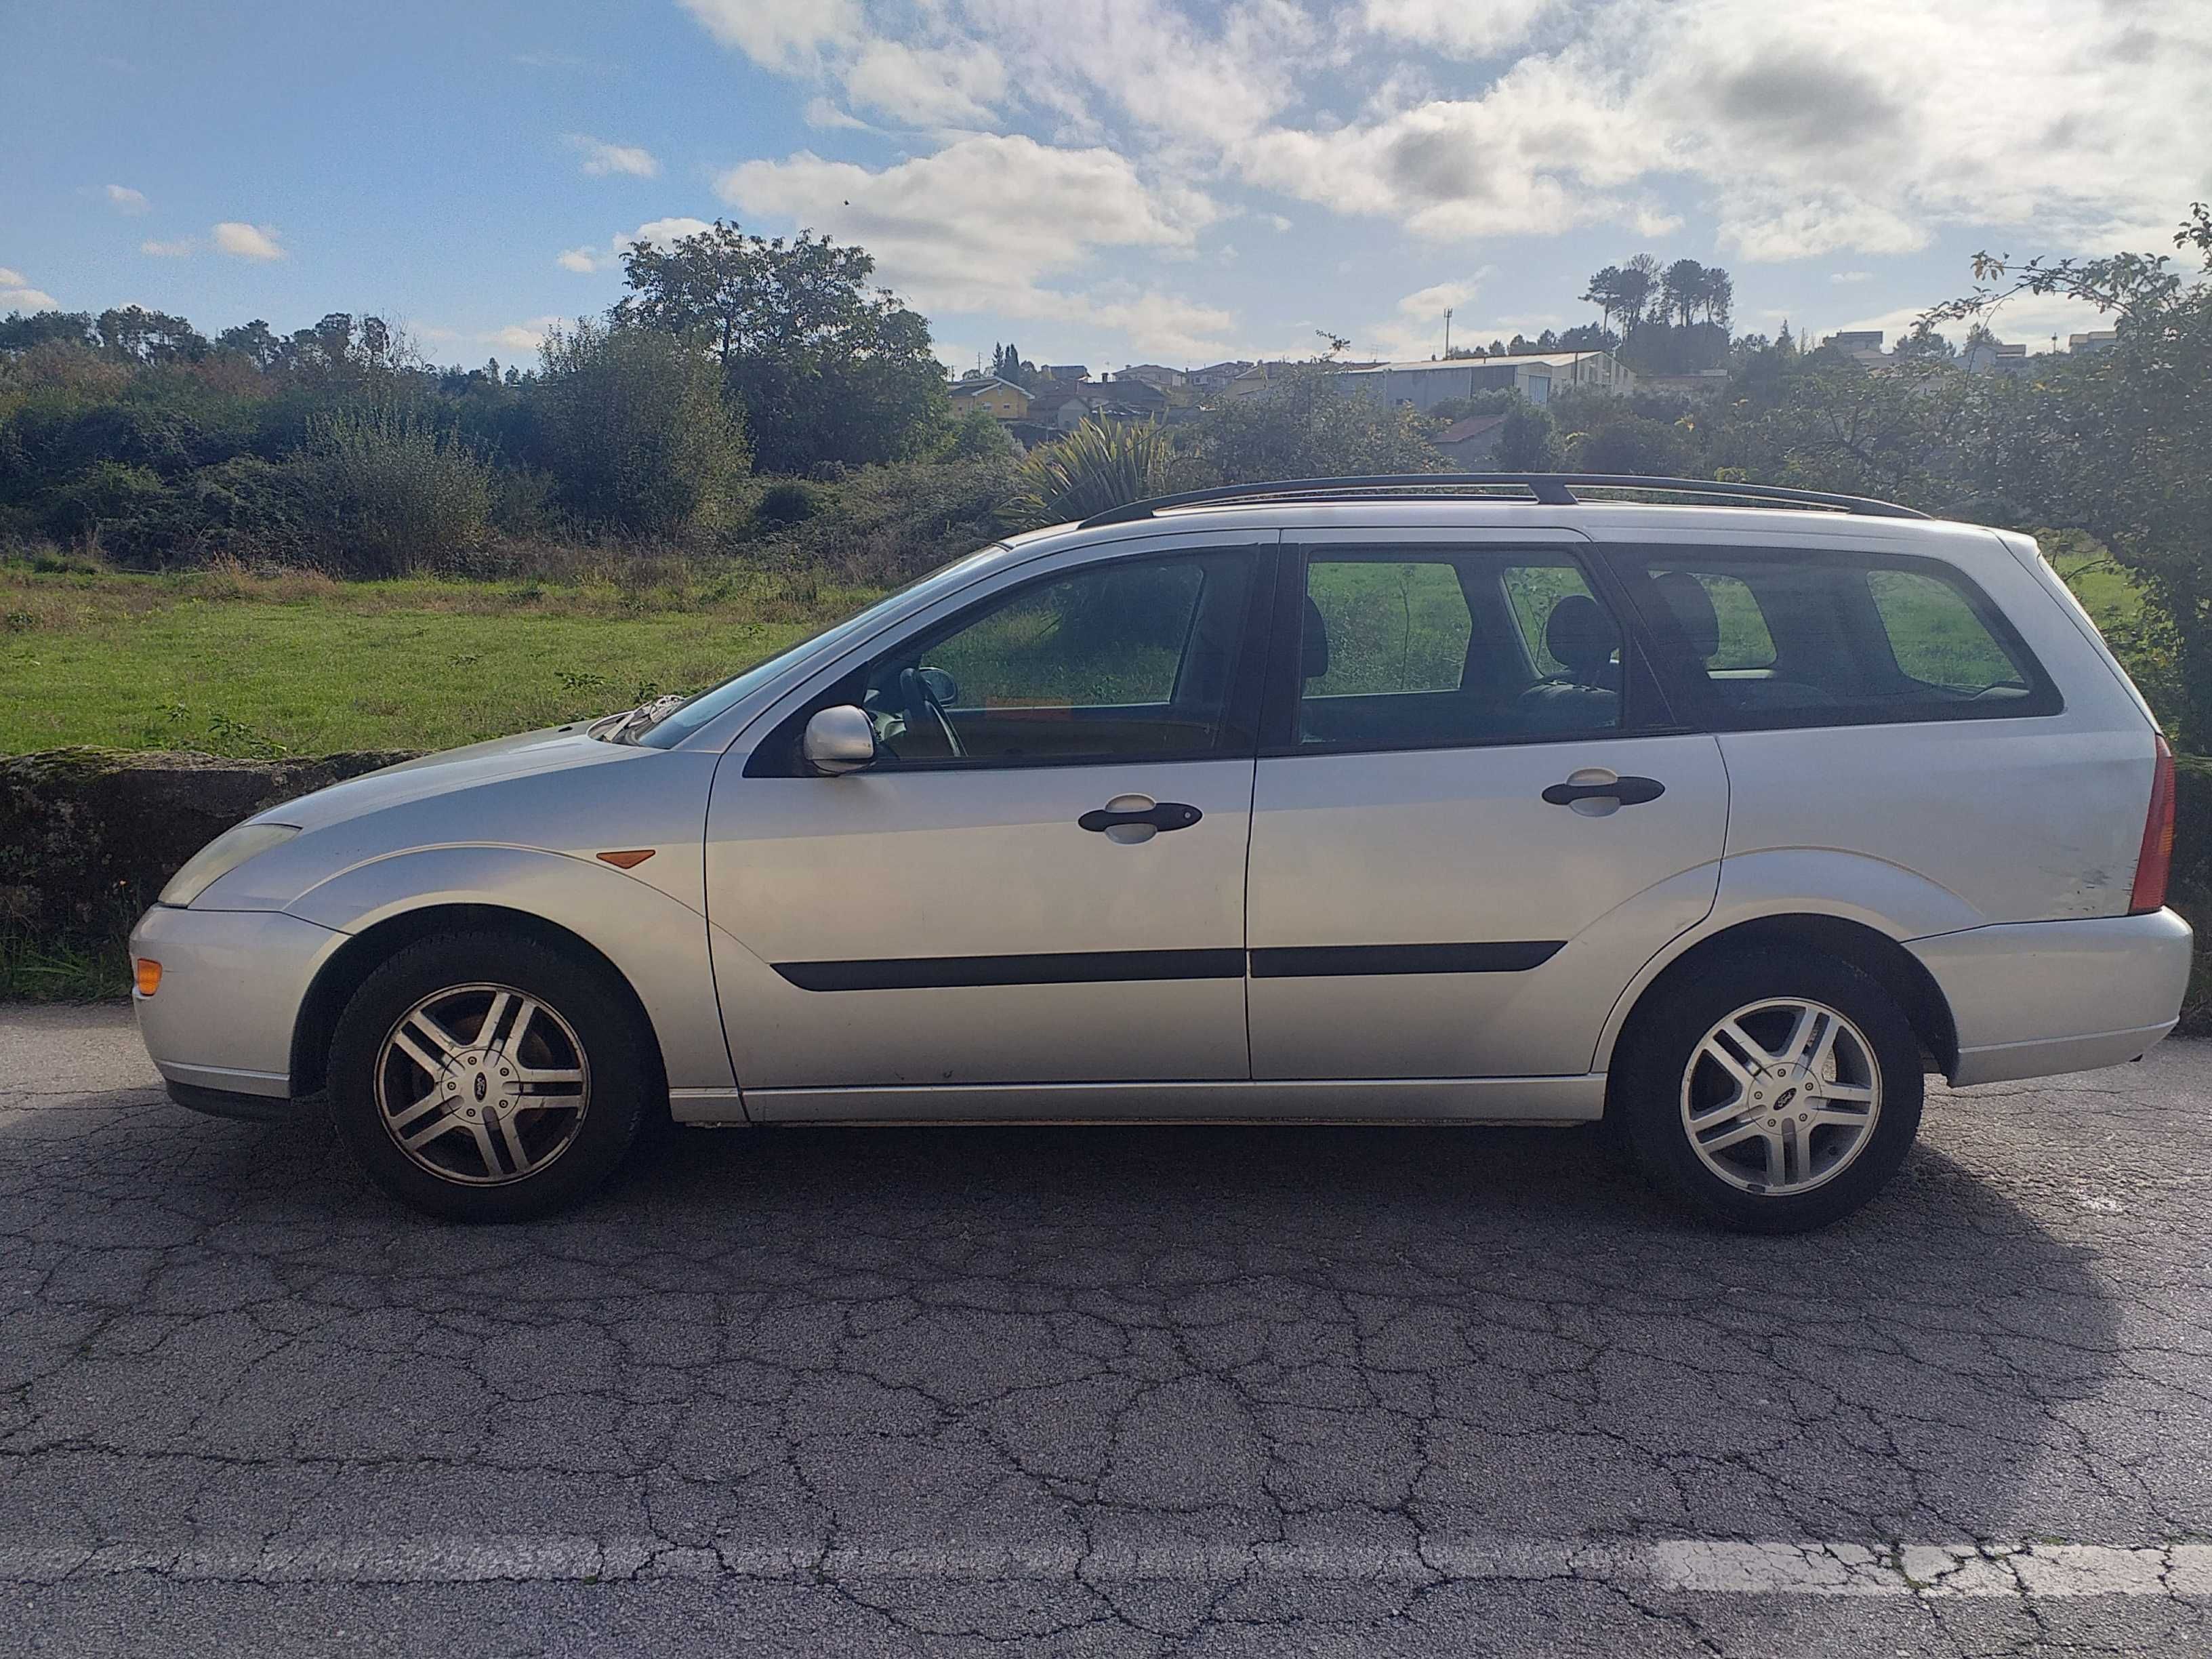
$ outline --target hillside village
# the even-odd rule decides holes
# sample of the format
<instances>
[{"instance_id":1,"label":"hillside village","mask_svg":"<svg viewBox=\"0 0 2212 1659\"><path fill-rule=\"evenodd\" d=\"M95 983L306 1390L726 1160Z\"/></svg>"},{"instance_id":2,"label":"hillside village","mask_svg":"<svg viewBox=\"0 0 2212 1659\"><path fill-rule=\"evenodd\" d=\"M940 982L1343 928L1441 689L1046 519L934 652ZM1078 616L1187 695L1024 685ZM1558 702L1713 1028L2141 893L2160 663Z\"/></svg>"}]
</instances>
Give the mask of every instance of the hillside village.
<instances>
[{"instance_id":1,"label":"hillside village","mask_svg":"<svg viewBox=\"0 0 2212 1659\"><path fill-rule=\"evenodd\" d=\"M1496 402L1486 394L1510 392L1540 408L1568 391L1625 398L1639 392L1699 403L1719 396L1732 372L1725 364L1667 373L1638 373L1608 330L1571 330L1565 337L1604 340L1542 350L1558 339L1549 331L1535 343L1516 335L1508 347L1455 350L1445 356L1411 361L1326 361L1329 381L1337 392L1422 414L1440 410L1449 422L1431 441L1454 464L1473 467L1491 462L1506 417L1493 409L1463 414L1457 405ZM1006 345L995 350L994 371L969 370L950 382L947 392L957 416L988 415L1024 451L1073 431L1083 423L1181 425L1226 404L1266 397L1288 371L1312 367L1286 360L1230 360L1184 369L1148 362L1094 375L1087 364L1036 364ZM1876 375L1932 356L1947 358L1969 374L2020 376L2036 363L2025 343L2004 343L1978 329L1962 352L1922 328L1887 346L1884 331L1846 331L1824 336L1818 349ZM2090 353L2111 345L2116 331L2107 329L2069 336L2069 353ZM1769 343L1759 336L1737 346L1761 349ZM1780 342L1790 345L1786 322Z\"/></svg>"}]
</instances>

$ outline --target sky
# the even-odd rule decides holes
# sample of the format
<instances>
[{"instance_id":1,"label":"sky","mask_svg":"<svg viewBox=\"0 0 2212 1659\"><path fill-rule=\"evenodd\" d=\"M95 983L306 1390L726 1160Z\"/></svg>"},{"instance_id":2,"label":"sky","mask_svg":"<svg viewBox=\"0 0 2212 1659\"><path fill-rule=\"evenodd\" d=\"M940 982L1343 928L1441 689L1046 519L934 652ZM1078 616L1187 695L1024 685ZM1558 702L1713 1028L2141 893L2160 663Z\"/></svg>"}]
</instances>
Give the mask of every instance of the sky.
<instances>
[{"instance_id":1,"label":"sky","mask_svg":"<svg viewBox=\"0 0 2212 1659\"><path fill-rule=\"evenodd\" d=\"M529 361L550 322L600 311L621 296L620 246L682 234L720 216L769 235L811 228L870 250L880 280L930 317L942 357L964 368L1004 340L1036 362L1195 366L1223 358L1312 355L1319 330L1350 338L1352 356L1413 359L1461 343L1595 320L1579 296L1591 271L1641 251L1729 267L1739 332L1905 327L1923 307L1968 289L1970 256L2164 249L2190 201L2212 196L2212 3L2187 0L382 0L374 8L322 0L0 0L0 310L139 304L184 314L209 333L257 317L287 332L336 309L398 319L434 362ZM2095 317L2041 300L2008 310L1997 331L2038 349Z\"/></svg>"}]
</instances>

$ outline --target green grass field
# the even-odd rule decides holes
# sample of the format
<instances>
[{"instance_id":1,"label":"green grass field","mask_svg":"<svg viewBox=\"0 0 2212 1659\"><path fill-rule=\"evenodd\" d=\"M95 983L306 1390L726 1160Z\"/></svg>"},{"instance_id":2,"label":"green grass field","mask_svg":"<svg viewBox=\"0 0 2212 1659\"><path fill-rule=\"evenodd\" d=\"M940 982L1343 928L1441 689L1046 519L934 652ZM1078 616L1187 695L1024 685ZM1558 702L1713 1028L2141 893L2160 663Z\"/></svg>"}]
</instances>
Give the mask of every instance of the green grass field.
<instances>
[{"instance_id":1,"label":"green grass field","mask_svg":"<svg viewBox=\"0 0 2212 1659\"><path fill-rule=\"evenodd\" d=\"M44 576L0 569L0 753L73 744L184 749L234 755L314 754L365 749L437 749L627 707L658 693L707 687L796 640L858 596L836 595L803 606L763 586L732 593L623 593L582 586L436 581L340 584L312 578Z\"/></svg>"},{"instance_id":2,"label":"green grass field","mask_svg":"<svg viewBox=\"0 0 2212 1659\"><path fill-rule=\"evenodd\" d=\"M445 747L623 708L661 692L702 689L796 640L868 597L855 591L802 592L768 577L743 574L622 587L611 582L407 580L340 583L316 575L256 576L224 569L167 577L35 570L0 564L0 754L75 744L184 749L243 756ZM1338 674L1362 681L1388 661L1394 684L1437 630L1436 593L1374 594L1370 629L1346 629ZM2104 626L2131 627L2141 600L2122 573L2096 566L2073 578L2086 605ZM1464 624L1434 653L1455 669ZM1357 568L1336 567L1330 579L1348 583Z\"/></svg>"}]
</instances>

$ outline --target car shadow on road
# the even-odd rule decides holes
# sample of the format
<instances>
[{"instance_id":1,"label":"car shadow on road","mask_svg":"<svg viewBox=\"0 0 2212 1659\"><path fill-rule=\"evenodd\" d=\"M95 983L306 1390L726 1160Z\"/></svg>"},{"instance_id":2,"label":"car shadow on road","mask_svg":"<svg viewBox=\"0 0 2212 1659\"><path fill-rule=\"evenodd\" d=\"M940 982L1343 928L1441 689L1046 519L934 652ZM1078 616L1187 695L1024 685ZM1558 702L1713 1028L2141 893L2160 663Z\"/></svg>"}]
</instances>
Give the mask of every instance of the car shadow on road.
<instances>
[{"instance_id":1,"label":"car shadow on road","mask_svg":"<svg viewBox=\"0 0 2212 1659\"><path fill-rule=\"evenodd\" d=\"M611 1189L572 1216L520 1227L471 1229L428 1223L386 1202L354 1172L319 1120L274 1129L210 1123L155 1105L133 1108L83 1147L0 1130L14 1231L70 1245L187 1243L252 1283L270 1323L323 1312L325 1279L383 1284L368 1297L666 1332L702 1387L791 1435L880 1436L890 1416L937 1449L949 1490L1050 1468L1063 1492L1166 1493L1191 1513L1273 1514L1351 1505L1371 1519L1419 1513L1425 1528L1711 1531L1755 1536L1998 1535L2065 1429L2066 1402L2096 1394L2120 1358L2118 1294L2090 1249L2061 1237L1984 1173L1924 1146L1876 1204L1827 1232L1784 1239L1726 1235L1684 1219L1620 1165L1596 1130L1219 1126L681 1131L647 1146ZM535 1359L543 1387L590 1351L603 1395L634 1386L597 1336Z\"/></svg>"}]
</instances>

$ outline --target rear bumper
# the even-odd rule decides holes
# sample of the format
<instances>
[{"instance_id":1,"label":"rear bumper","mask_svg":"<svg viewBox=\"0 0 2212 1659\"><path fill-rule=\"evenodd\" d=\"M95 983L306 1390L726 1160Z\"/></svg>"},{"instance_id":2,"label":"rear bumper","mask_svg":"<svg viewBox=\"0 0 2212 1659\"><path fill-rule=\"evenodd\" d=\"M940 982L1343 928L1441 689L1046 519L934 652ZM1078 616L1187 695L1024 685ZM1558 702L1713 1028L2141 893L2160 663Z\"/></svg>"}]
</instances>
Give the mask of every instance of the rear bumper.
<instances>
[{"instance_id":1,"label":"rear bumper","mask_svg":"<svg viewBox=\"0 0 2212 1659\"><path fill-rule=\"evenodd\" d=\"M204 911L156 907L143 915L131 938L131 954L160 961L163 973L155 995L132 999L142 1037L157 1069L169 1083L207 1096L264 1097L280 1102L291 1097L291 1046L297 1015L317 970L347 936L282 912Z\"/></svg>"},{"instance_id":2,"label":"rear bumper","mask_svg":"<svg viewBox=\"0 0 2212 1659\"><path fill-rule=\"evenodd\" d=\"M1928 969L1949 1005L1958 1040L1958 1057L1949 1079L1955 1085L1989 1083L2093 1069L2136 1058L2167 1034L2177 1021L2189 979L2193 939L2188 925L2170 908L2148 915L1985 927L1908 942L1906 946Z\"/></svg>"}]
</instances>

